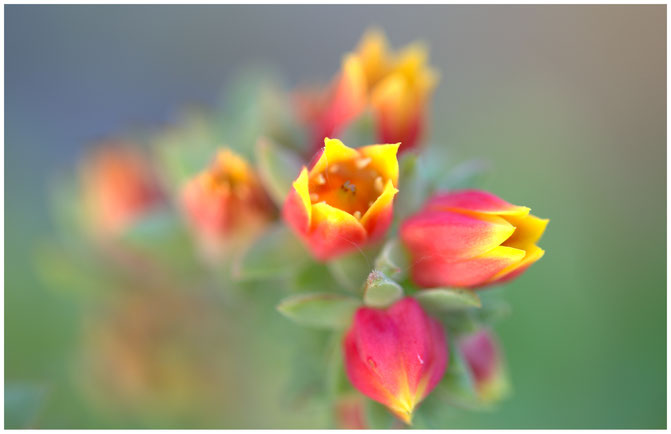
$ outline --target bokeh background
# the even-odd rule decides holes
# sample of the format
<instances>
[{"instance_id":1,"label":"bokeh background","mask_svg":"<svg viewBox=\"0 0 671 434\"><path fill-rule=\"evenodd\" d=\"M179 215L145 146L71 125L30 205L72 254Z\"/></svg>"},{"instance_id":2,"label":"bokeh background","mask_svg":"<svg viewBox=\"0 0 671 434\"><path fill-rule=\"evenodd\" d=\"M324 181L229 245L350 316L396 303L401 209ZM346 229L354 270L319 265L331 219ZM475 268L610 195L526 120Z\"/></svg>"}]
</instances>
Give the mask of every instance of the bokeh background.
<instances>
[{"instance_id":1,"label":"bokeh background","mask_svg":"<svg viewBox=\"0 0 671 434\"><path fill-rule=\"evenodd\" d=\"M72 357L85 326L75 302L46 288L31 269L36 245L53 230L48 207L48 187L55 174L72 168L81 152L95 140L135 126L166 123L187 103L213 104L220 98L222 85L243 65L261 62L277 66L290 85L328 80L338 69L341 55L353 47L369 24L382 27L395 48L420 38L430 44L431 62L443 75L434 99L433 140L446 148L452 162L481 156L493 164L482 186L512 202L527 205L538 215L552 220L540 244L547 255L506 290L514 313L497 327L505 347L515 393L494 412L467 414L453 421L453 428L662 428L666 426L666 175L666 6L186 6L5 6L5 382L9 385L31 384L45 393L34 426L58 428L141 426L142 422L116 418L93 405L73 383ZM282 409L277 379L291 363L287 351L269 355L256 348L260 381L268 381L266 396L251 394L238 400L257 407L238 408L229 426L277 427L314 426L315 420ZM282 339L280 319L269 339Z\"/></svg>"}]
</instances>

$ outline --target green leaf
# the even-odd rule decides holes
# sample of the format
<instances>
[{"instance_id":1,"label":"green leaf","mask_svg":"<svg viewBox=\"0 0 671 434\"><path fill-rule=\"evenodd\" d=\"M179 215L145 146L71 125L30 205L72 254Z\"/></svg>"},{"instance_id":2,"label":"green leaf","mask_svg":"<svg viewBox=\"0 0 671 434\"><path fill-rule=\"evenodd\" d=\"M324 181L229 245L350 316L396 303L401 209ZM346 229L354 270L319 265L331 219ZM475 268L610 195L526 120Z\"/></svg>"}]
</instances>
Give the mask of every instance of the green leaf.
<instances>
[{"instance_id":1,"label":"green leaf","mask_svg":"<svg viewBox=\"0 0 671 434\"><path fill-rule=\"evenodd\" d=\"M364 283L372 268L372 264L366 251L356 251L356 252L334 259L328 262L328 266L333 276L338 282L341 285L350 291L357 292L361 290Z\"/></svg>"},{"instance_id":2,"label":"green leaf","mask_svg":"<svg viewBox=\"0 0 671 434\"><path fill-rule=\"evenodd\" d=\"M316 291L327 292L341 292L342 288L336 280L332 276L327 265L322 263L309 261L299 269L298 269L291 283L291 289L296 292L312 292Z\"/></svg>"},{"instance_id":3,"label":"green leaf","mask_svg":"<svg viewBox=\"0 0 671 434\"><path fill-rule=\"evenodd\" d=\"M43 405L46 397L46 393L45 388L34 384L22 383L5 384L4 399L5 429L15 429L36 428L37 416Z\"/></svg>"},{"instance_id":4,"label":"green leaf","mask_svg":"<svg viewBox=\"0 0 671 434\"><path fill-rule=\"evenodd\" d=\"M400 157L399 164L399 192L395 201L394 209L395 219L398 222L415 212L420 208L428 193L428 185L424 175L418 155L409 151Z\"/></svg>"},{"instance_id":5,"label":"green leaf","mask_svg":"<svg viewBox=\"0 0 671 434\"><path fill-rule=\"evenodd\" d=\"M289 276L310 259L309 255L305 248L289 229L282 223L277 223L265 233L240 257L235 262L233 268L233 276L238 280L276 279Z\"/></svg>"},{"instance_id":6,"label":"green leaf","mask_svg":"<svg viewBox=\"0 0 671 434\"><path fill-rule=\"evenodd\" d=\"M298 176L302 166L298 157L292 152L281 147L271 140L263 137L258 140L256 147L256 155L259 168L259 175L264 186L277 205L281 206L291 188L292 183Z\"/></svg>"},{"instance_id":7,"label":"green leaf","mask_svg":"<svg viewBox=\"0 0 671 434\"><path fill-rule=\"evenodd\" d=\"M395 282L390 279L381 272L376 270L375 270L369 274L364 291L364 303L368 306L379 308L386 308L398 300L403 297L403 289Z\"/></svg>"},{"instance_id":8,"label":"green leaf","mask_svg":"<svg viewBox=\"0 0 671 434\"><path fill-rule=\"evenodd\" d=\"M350 325L352 316L360 304L359 300L348 296L334 294L320 293L310 293L292 296L285 299L277 306L278 311L288 318L301 325L320 328L341 329Z\"/></svg>"},{"instance_id":9,"label":"green leaf","mask_svg":"<svg viewBox=\"0 0 671 434\"><path fill-rule=\"evenodd\" d=\"M415 297L425 309L435 312L439 312L450 311L481 307L481 301L475 292L470 290L436 288L432 289L425 289L418 291Z\"/></svg>"},{"instance_id":10,"label":"green leaf","mask_svg":"<svg viewBox=\"0 0 671 434\"><path fill-rule=\"evenodd\" d=\"M190 271L198 270L198 262L194 254L195 249L191 237L177 213L169 209L162 209L145 216L122 235L121 242L126 246L159 262L167 265L179 273L186 273Z\"/></svg>"},{"instance_id":11,"label":"green leaf","mask_svg":"<svg viewBox=\"0 0 671 434\"><path fill-rule=\"evenodd\" d=\"M407 253L397 238L388 240L375 260L374 266L376 270L378 270L398 281L402 280L404 275L409 266L409 259Z\"/></svg>"},{"instance_id":12,"label":"green leaf","mask_svg":"<svg viewBox=\"0 0 671 434\"><path fill-rule=\"evenodd\" d=\"M438 181L436 185L436 189L447 189L451 190L456 189L472 188L482 181L482 179L490 169L490 165L487 161L479 159L464 162L451 169L446 177Z\"/></svg>"},{"instance_id":13,"label":"green leaf","mask_svg":"<svg viewBox=\"0 0 671 434\"><path fill-rule=\"evenodd\" d=\"M344 143L352 147L357 147L377 143L375 136L375 122L373 114L370 110L365 110L364 112L351 122L348 126L339 136Z\"/></svg>"}]
</instances>

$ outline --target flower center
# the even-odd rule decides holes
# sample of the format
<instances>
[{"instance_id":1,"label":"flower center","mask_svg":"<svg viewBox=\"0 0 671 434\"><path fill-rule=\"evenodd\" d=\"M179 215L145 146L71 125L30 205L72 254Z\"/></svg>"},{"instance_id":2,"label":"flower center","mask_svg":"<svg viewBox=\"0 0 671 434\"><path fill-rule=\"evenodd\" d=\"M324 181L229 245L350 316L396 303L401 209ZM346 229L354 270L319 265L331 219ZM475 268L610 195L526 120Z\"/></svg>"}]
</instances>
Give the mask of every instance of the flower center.
<instances>
[{"instance_id":1,"label":"flower center","mask_svg":"<svg viewBox=\"0 0 671 434\"><path fill-rule=\"evenodd\" d=\"M360 158L353 160L329 165L326 170L311 175L309 182L309 187L311 203L325 202L329 205L347 212L360 219L383 191L386 180L375 170L370 167L371 158Z\"/></svg>"}]
</instances>

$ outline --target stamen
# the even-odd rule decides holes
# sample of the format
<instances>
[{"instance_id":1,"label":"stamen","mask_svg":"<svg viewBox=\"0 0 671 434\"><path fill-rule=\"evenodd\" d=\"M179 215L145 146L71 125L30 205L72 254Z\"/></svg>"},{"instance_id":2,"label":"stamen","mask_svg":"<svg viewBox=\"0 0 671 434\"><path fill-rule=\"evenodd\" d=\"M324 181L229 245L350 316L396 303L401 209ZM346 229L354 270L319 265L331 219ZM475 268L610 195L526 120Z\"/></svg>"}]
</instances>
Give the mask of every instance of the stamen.
<instances>
[{"instance_id":1,"label":"stamen","mask_svg":"<svg viewBox=\"0 0 671 434\"><path fill-rule=\"evenodd\" d=\"M335 173L338 172L339 168L340 167L336 164L334 164L330 166L328 170L330 174L331 173Z\"/></svg>"},{"instance_id":2,"label":"stamen","mask_svg":"<svg viewBox=\"0 0 671 434\"><path fill-rule=\"evenodd\" d=\"M353 215L357 220L361 219L362 214L361 213L360 211L355 211L353 214Z\"/></svg>"},{"instance_id":3,"label":"stamen","mask_svg":"<svg viewBox=\"0 0 671 434\"><path fill-rule=\"evenodd\" d=\"M374 188L377 193L382 193L384 189L384 186L383 181L381 176L379 176L375 178L374 183Z\"/></svg>"},{"instance_id":4,"label":"stamen","mask_svg":"<svg viewBox=\"0 0 671 434\"><path fill-rule=\"evenodd\" d=\"M310 198L312 202L316 202L319 198L319 195L315 193L311 193L313 194L310 194Z\"/></svg>"},{"instance_id":5,"label":"stamen","mask_svg":"<svg viewBox=\"0 0 671 434\"><path fill-rule=\"evenodd\" d=\"M355 165L357 169L362 169L364 168L372 161L370 157L365 157L367 158L361 158L355 161Z\"/></svg>"},{"instance_id":6,"label":"stamen","mask_svg":"<svg viewBox=\"0 0 671 434\"><path fill-rule=\"evenodd\" d=\"M374 201L369 201L368 204L368 208L372 207L374 203Z\"/></svg>"},{"instance_id":7,"label":"stamen","mask_svg":"<svg viewBox=\"0 0 671 434\"><path fill-rule=\"evenodd\" d=\"M318 185L322 185L326 183L326 179L322 173L321 173L317 175L316 180L316 181Z\"/></svg>"}]
</instances>

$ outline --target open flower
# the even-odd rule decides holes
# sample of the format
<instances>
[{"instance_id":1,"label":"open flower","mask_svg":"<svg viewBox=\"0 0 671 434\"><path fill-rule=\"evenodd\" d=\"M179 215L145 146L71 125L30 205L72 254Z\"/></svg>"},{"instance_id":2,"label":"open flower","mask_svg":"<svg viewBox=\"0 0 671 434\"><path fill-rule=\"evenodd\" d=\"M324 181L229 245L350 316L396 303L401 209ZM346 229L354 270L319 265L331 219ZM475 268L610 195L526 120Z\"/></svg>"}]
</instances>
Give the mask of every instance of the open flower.
<instances>
[{"instance_id":1,"label":"open flower","mask_svg":"<svg viewBox=\"0 0 671 434\"><path fill-rule=\"evenodd\" d=\"M85 159L81 167L81 178L84 206L88 224L93 232L105 237L118 235L138 219L162 203L163 197L154 173L150 165L136 147L130 143L118 141L110 141L99 146Z\"/></svg>"},{"instance_id":2,"label":"open flower","mask_svg":"<svg viewBox=\"0 0 671 434\"><path fill-rule=\"evenodd\" d=\"M498 344L489 330L485 329L481 329L474 333L465 336L460 339L459 348L462 353L467 366L473 378L478 396L485 403L490 403L499 400L506 393L508 384L506 379L501 352Z\"/></svg>"},{"instance_id":3,"label":"open flower","mask_svg":"<svg viewBox=\"0 0 671 434\"><path fill-rule=\"evenodd\" d=\"M316 258L326 260L353 250L380 237L388 228L391 222L393 198L398 191L396 187L398 179L398 162L396 156L398 144L372 145L356 149L347 147L340 140L325 138L323 150L310 170L304 167L295 181L284 205L283 212L286 222L305 242Z\"/></svg>"},{"instance_id":4,"label":"open flower","mask_svg":"<svg viewBox=\"0 0 671 434\"><path fill-rule=\"evenodd\" d=\"M355 314L352 326L344 340L344 353L347 376L353 385L366 396L387 406L392 412L406 423L410 425L415 407L433 390L445 373L448 357L448 352L445 334L441 324L427 315L414 298L403 298L386 310L365 307L359 308Z\"/></svg>"},{"instance_id":5,"label":"open flower","mask_svg":"<svg viewBox=\"0 0 671 434\"><path fill-rule=\"evenodd\" d=\"M305 92L298 95L299 111L304 121L312 126L315 139L315 146L321 146L321 137L338 135L348 124L368 107L374 115L378 140L382 143L401 143L399 153L416 147L424 132L430 95L438 81L438 74L426 65L427 51L425 47L419 44L410 45L398 53L390 53L385 36L381 31L371 30L364 35L356 50L344 56L341 70L327 90L322 92Z\"/></svg>"},{"instance_id":6,"label":"open flower","mask_svg":"<svg viewBox=\"0 0 671 434\"><path fill-rule=\"evenodd\" d=\"M427 202L422 210L402 223L400 231L401 239L412 255L412 279L418 285L424 287L448 286L473 288L502 282L516 277L544 255L544 251L536 245L549 221L529 214L530 208L512 205L490 193L476 190L463 190L436 195Z\"/></svg>"},{"instance_id":7,"label":"open flower","mask_svg":"<svg viewBox=\"0 0 671 434\"><path fill-rule=\"evenodd\" d=\"M201 241L206 251L216 255L225 249L229 251L243 246L262 230L272 217L273 208L255 173L243 158L228 149L221 149L217 154L211 166L190 180L185 186L182 193L182 204L188 219Z\"/></svg>"}]
</instances>

